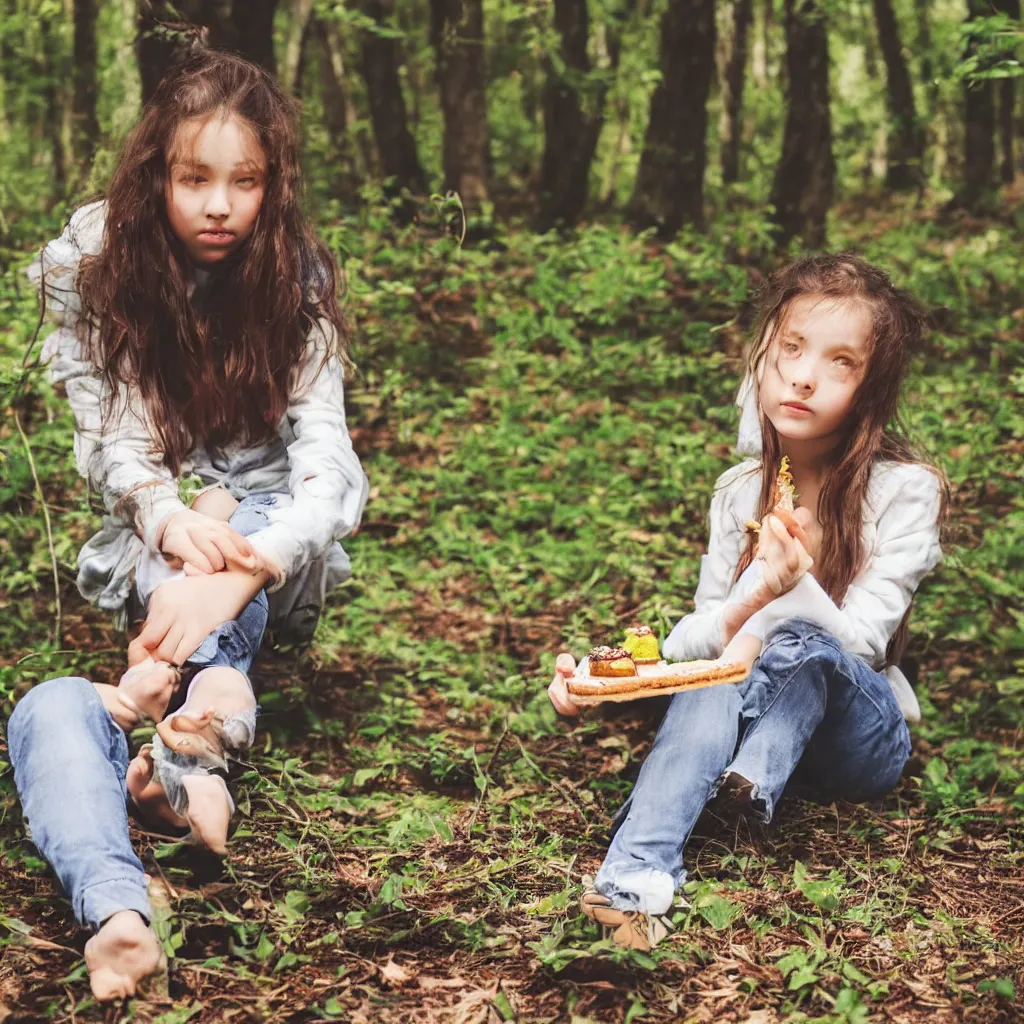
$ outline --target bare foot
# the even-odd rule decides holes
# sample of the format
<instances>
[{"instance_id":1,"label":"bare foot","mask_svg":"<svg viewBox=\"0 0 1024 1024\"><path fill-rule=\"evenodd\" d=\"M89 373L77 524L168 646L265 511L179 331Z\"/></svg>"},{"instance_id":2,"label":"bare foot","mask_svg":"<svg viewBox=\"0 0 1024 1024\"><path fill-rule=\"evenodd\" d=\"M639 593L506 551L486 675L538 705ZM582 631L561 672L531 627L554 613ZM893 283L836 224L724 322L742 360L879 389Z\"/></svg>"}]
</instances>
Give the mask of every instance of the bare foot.
<instances>
[{"instance_id":1,"label":"bare foot","mask_svg":"<svg viewBox=\"0 0 1024 1024\"><path fill-rule=\"evenodd\" d=\"M227 836L231 813L227 788L221 777L211 775L184 776L181 782L188 795L187 817L193 837L199 843L218 855L224 855L227 851Z\"/></svg>"},{"instance_id":2,"label":"bare foot","mask_svg":"<svg viewBox=\"0 0 1024 1024\"><path fill-rule=\"evenodd\" d=\"M137 912L126 910L114 914L104 922L99 932L88 941L85 948L85 959L90 975L90 984L94 997L100 1002L127 998L135 994L137 983L162 967L164 956L156 937Z\"/></svg>"},{"instance_id":3,"label":"bare foot","mask_svg":"<svg viewBox=\"0 0 1024 1024\"><path fill-rule=\"evenodd\" d=\"M180 672L176 667L166 662L155 662L150 657L126 670L120 680L118 689L132 700L144 714L157 722L164 716L168 704L180 679Z\"/></svg>"}]
</instances>

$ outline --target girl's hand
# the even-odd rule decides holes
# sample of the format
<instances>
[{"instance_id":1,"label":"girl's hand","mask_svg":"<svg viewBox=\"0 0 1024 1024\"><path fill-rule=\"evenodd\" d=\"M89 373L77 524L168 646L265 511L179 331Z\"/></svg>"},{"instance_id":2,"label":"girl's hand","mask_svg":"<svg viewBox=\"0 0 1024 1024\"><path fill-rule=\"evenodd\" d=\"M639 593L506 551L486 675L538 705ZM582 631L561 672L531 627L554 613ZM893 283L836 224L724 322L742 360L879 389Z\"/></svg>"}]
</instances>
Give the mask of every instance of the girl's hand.
<instances>
[{"instance_id":1,"label":"girl's hand","mask_svg":"<svg viewBox=\"0 0 1024 1024\"><path fill-rule=\"evenodd\" d=\"M767 605L784 591L773 591L769 577L773 574L766 564L762 582L745 599L734 598L725 606L723 624L723 644L727 646L739 632L748 619ZM792 513L778 509L774 514L784 525L789 535L798 545L803 552L800 563L810 568L813 562L809 560L812 513L804 507L799 507ZM769 515L763 523L760 538L766 538L768 529ZM795 585L806 569L799 573L789 586ZM772 581L779 585L785 581L772 576ZM768 542L769 548L774 543Z\"/></svg>"},{"instance_id":2,"label":"girl's hand","mask_svg":"<svg viewBox=\"0 0 1024 1024\"><path fill-rule=\"evenodd\" d=\"M813 565L813 561L801 541L791 535L783 521L774 513L766 517L760 532L757 557L763 564L764 581L774 596L780 596L790 590Z\"/></svg>"},{"instance_id":3,"label":"girl's hand","mask_svg":"<svg viewBox=\"0 0 1024 1024\"><path fill-rule=\"evenodd\" d=\"M186 509L169 516L160 541L160 549L173 567L180 568L186 563L202 573L216 573L231 566L251 571L258 566L250 543L226 523L190 509Z\"/></svg>"},{"instance_id":4,"label":"girl's hand","mask_svg":"<svg viewBox=\"0 0 1024 1024\"><path fill-rule=\"evenodd\" d=\"M555 676L548 688L548 696L556 710L560 714L568 716L577 716L582 708L571 700L566 683L566 678L572 675L576 666L575 661L571 655L565 653L558 655L556 662Z\"/></svg>"},{"instance_id":5,"label":"girl's hand","mask_svg":"<svg viewBox=\"0 0 1024 1024\"><path fill-rule=\"evenodd\" d=\"M136 665L147 657L181 666L192 656L206 637L222 623L236 618L267 581L267 574L260 572L255 577L247 572L231 571L189 577L164 583L155 590L150 600L146 621L138 637L128 646L129 665Z\"/></svg>"}]
</instances>

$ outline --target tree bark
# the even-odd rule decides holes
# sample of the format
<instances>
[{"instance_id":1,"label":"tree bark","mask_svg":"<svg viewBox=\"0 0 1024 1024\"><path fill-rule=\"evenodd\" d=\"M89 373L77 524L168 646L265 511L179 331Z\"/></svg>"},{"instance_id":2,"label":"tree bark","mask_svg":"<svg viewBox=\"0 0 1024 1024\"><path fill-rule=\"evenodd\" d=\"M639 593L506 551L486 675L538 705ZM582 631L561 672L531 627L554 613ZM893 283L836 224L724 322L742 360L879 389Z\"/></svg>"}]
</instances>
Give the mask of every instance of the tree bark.
<instances>
[{"instance_id":1,"label":"tree bark","mask_svg":"<svg viewBox=\"0 0 1024 1024\"><path fill-rule=\"evenodd\" d=\"M96 111L96 78L97 62L96 29L97 5L95 0L74 0L73 13L73 130L72 141L76 163L84 170L90 162L99 138L99 129Z\"/></svg>"},{"instance_id":2,"label":"tree bark","mask_svg":"<svg viewBox=\"0 0 1024 1024\"><path fill-rule=\"evenodd\" d=\"M916 111L910 77L891 0L872 0L880 45L886 67L887 81L887 103L889 114L886 181L889 189L900 191L919 187L922 179L923 139Z\"/></svg>"},{"instance_id":3,"label":"tree bark","mask_svg":"<svg viewBox=\"0 0 1024 1024\"><path fill-rule=\"evenodd\" d=\"M210 46L235 52L274 73L273 21L277 0L138 0L138 29L136 47L144 103L150 99L162 77L197 36Z\"/></svg>"},{"instance_id":4,"label":"tree bark","mask_svg":"<svg viewBox=\"0 0 1024 1024\"><path fill-rule=\"evenodd\" d=\"M273 32L277 0L234 0L231 12L231 19L235 39L234 47L240 55L260 65L272 74L276 74L276 67Z\"/></svg>"},{"instance_id":5,"label":"tree bark","mask_svg":"<svg viewBox=\"0 0 1024 1024\"><path fill-rule=\"evenodd\" d=\"M787 82L786 86L787 106L782 153L776 172L771 201L774 207L778 241L783 245L799 235L808 247L817 248L825 246L827 214L833 199L835 169L832 151L832 138L829 99L829 59L826 24L823 11L814 0L785 0L785 21Z\"/></svg>"},{"instance_id":6,"label":"tree bark","mask_svg":"<svg viewBox=\"0 0 1024 1024\"><path fill-rule=\"evenodd\" d=\"M291 95L297 95L300 76L304 44L310 23L313 7L313 0L291 0L291 20L285 45L284 64L280 78L282 87Z\"/></svg>"},{"instance_id":7,"label":"tree bark","mask_svg":"<svg viewBox=\"0 0 1024 1024\"><path fill-rule=\"evenodd\" d=\"M661 20L660 63L662 78L652 97L647 132L630 205L630 218L640 229L656 225L662 237L672 237L684 223L703 225L703 182L706 159L707 101L715 66L715 43L716 29L714 0L671 0Z\"/></svg>"},{"instance_id":8,"label":"tree bark","mask_svg":"<svg viewBox=\"0 0 1024 1024\"><path fill-rule=\"evenodd\" d=\"M312 31L319 48L319 60L325 124L332 147L337 155L340 168L337 184L345 197L352 196L367 170L360 160L361 155L350 128L357 118L347 84L342 43L337 24L313 17Z\"/></svg>"},{"instance_id":9,"label":"tree bark","mask_svg":"<svg viewBox=\"0 0 1024 1024\"><path fill-rule=\"evenodd\" d=\"M431 38L436 54L438 83L444 122L443 152L444 188L458 193L466 210L476 212L487 199L488 126L487 119L482 0L431 0Z\"/></svg>"},{"instance_id":10,"label":"tree bark","mask_svg":"<svg viewBox=\"0 0 1024 1024\"><path fill-rule=\"evenodd\" d=\"M1016 79L1008 78L1000 81L998 90L999 106L998 115L1001 157L1000 166L1000 180L1004 183L1012 183L1015 177L1014 138L1016 87Z\"/></svg>"},{"instance_id":11,"label":"tree bark","mask_svg":"<svg viewBox=\"0 0 1024 1024\"><path fill-rule=\"evenodd\" d=\"M734 0L732 7L732 35L726 42L726 50L721 83L721 105L722 111L720 121L721 156L723 180L725 184L733 184L739 180L739 157L742 134L741 118L748 50L748 39L753 13L753 0Z\"/></svg>"},{"instance_id":12,"label":"tree bark","mask_svg":"<svg viewBox=\"0 0 1024 1024\"><path fill-rule=\"evenodd\" d=\"M543 101L545 141L541 172L538 229L545 232L557 224L571 226L577 222L586 204L590 169L604 123L609 80L617 68L621 51L621 23L608 23L607 32L608 68L600 81L588 83L587 77L593 71L587 49L590 33L587 0L554 0L555 26L561 38L559 54L562 71L549 59ZM631 4L625 11L628 18Z\"/></svg>"},{"instance_id":13,"label":"tree bark","mask_svg":"<svg viewBox=\"0 0 1024 1024\"><path fill-rule=\"evenodd\" d=\"M998 113L998 123L1000 146L1000 180L1007 184L1013 182L1015 175L1014 144L1016 89L1017 79L1011 77L999 81L997 85ZM1020 20L1021 10L1020 0L996 0L995 7L1015 20Z\"/></svg>"},{"instance_id":14,"label":"tree bark","mask_svg":"<svg viewBox=\"0 0 1024 1024\"><path fill-rule=\"evenodd\" d=\"M995 105L995 87L991 80L965 82L964 125L964 171L962 188L951 202L952 206L971 208L984 201L994 185L996 112ZM984 16L988 13L988 4L983 0L969 0L967 20ZM968 54L977 47L977 40L967 38Z\"/></svg>"},{"instance_id":15,"label":"tree bark","mask_svg":"<svg viewBox=\"0 0 1024 1024\"><path fill-rule=\"evenodd\" d=\"M43 133L50 147L52 171L52 196L55 201L61 200L67 193L67 155L64 144L63 131L64 112L62 108L60 85L66 79L61 54L60 40L53 20L48 17L40 18L40 30L42 46L42 65L40 69L42 84L41 90L44 102L44 114Z\"/></svg>"},{"instance_id":16,"label":"tree bark","mask_svg":"<svg viewBox=\"0 0 1024 1024\"><path fill-rule=\"evenodd\" d=\"M405 102L399 77L400 56L398 40L381 36L370 30L364 30L361 39L361 72L366 84L368 100L381 171L384 177L392 179L398 188L421 195L427 192L425 176L418 157L415 141L408 128ZM362 0L362 11L382 26L393 16L394 0Z\"/></svg>"}]
</instances>

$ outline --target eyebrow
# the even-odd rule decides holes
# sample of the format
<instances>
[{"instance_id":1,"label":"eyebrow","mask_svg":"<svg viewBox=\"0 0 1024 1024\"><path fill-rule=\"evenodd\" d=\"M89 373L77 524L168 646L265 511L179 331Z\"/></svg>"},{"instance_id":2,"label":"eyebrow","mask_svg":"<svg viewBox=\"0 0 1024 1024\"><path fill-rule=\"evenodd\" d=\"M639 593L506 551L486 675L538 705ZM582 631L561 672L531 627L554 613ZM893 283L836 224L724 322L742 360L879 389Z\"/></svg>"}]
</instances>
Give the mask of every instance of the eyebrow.
<instances>
[{"instance_id":1,"label":"eyebrow","mask_svg":"<svg viewBox=\"0 0 1024 1024\"><path fill-rule=\"evenodd\" d=\"M204 163L185 159L178 158L173 161L173 167L177 168L181 167L190 170L207 172L212 169ZM234 165L231 172L235 172L247 170L261 173L265 170L262 165L252 160L244 160Z\"/></svg>"}]
</instances>

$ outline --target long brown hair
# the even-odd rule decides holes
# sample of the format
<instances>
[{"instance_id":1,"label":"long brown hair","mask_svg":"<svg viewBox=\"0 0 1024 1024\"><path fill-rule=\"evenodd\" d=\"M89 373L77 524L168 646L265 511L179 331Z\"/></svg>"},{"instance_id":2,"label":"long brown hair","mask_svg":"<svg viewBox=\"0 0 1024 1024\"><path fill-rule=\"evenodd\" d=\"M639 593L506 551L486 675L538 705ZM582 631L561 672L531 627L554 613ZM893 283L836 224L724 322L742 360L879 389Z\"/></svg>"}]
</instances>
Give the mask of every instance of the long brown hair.
<instances>
[{"instance_id":1,"label":"long brown hair","mask_svg":"<svg viewBox=\"0 0 1024 1024\"><path fill-rule=\"evenodd\" d=\"M318 324L324 333L323 360L333 351L346 358L347 329L336 297L337 279L330 251L317 239L300 209L300 176L295 108L268 72L235 55L200 49L191 53L165 76L125 143L106 195L106 218L102 251L82 261L77 283L89 325L88 351L109 386L111 400L104 416L115 416L114 395L135 387L142 396L160 456L175 475L196 443L220 446L232 441L258 442L273 439L288 404L292 373L302 360L310 330ZM171 229L167 214L168 157L179 125L188 120L218 116L238 115L252 130L266 158L265 193L251 234L223 264L213 268L202 299L189 297L195 274L184 246Z\"/></svg>"},{"instance_id":2,"label":"long brown hair","mask_svg":"<svg viewBox=\"0 0 1024 1024\"><path fill-rule=\"evenodd\" d=\"M883 271L851 253L813 255L788 265L771 276L758 296L758 315L747 369L755 383L793 301L800 296L819 296L834 301L863 304L871 316L870 348L865 376L854 397L845 432L827 467L818 500L818 518L822 526L822 546L814 569L817 580L838 606L865 562L862 533L864 504L873 465L879 461L922 464L942 476L908 441L898 415L899 398L910 358L920 344L925 320L922 308L910 294L895 287ZM762 441L759 522L769 513L782 455L779 435L758 405ZM905 646L908 633L906 616L889 644L888 662L897 661ZM757 540L752 536L737 568L736 579L753 560Z\"/></svg>"}]
</instances>

